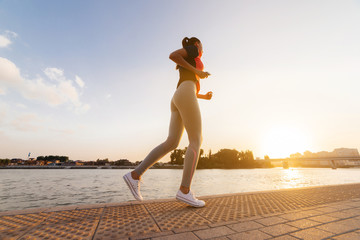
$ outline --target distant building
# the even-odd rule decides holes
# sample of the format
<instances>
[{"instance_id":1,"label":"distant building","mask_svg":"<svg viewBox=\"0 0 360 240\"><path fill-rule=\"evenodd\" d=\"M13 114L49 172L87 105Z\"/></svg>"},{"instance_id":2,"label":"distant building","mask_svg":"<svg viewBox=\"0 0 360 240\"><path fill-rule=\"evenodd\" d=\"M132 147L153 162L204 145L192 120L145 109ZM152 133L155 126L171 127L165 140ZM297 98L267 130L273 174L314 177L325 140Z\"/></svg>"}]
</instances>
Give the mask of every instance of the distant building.
<instances>
[{"instance_id":1,"label":"distant building","mask_svg":"<svg viewBox=\"0 0 360 240\"><path fill-rule=\"evenodd\" d=\"M22 159L16 158L12 158L14 159L11 159L10 165L23 165L24 164L24 160Z\"/></svg>"},{"instance_id":2,"label":"distant building","mask_svg":"<svg viewBox=\"0 0 360 240\"><path fill-rule=\"evenodd\" d=\"M75 161L76 166L81 166L85 164L80 160L76 160L78 161Z\"/></svg>"},{"instance_id":3,"label":"distant building","mask_svg":"<svg viewBox=\"0 0 360 240\"><path fill-rule=\"evenodd\" d=\"M360 166L360 160L352 158L359 158L360 154L356 148L338 148L330 152L324 151L313 153L309 151L304 151L303 155L299 153L291 154L290 157L294 162L292 162L299 166L304 167L330 167L334 168L339 167L351 167Z\"/></svg>"},{"instance_id":4,"label":"distant building","mask_svg":"<svg viewBox=\"0 0 360 240\"><path fill-rule=\"evenodd\" d=\"M51 160L47 162L47 165L53 166L58 165L60 165L60 160Z\"/></svg>"},{"instance_id":5,"label":"distant building","mask_svg":"<svg viewBox=\"0 0 360 240\"><path fill-rule=\"evenodd\" d=\"M320 152L312 154L315 155L312 157L317 157L321 158L332 157L333 153L332 155L332 152L322 151Z\"/></svg>"},{"instance_id":6,"label":"distant building","mask_svg":"<svg viewBox=\"0 0 360 240\"><path fill-rule=\"evenodd\" d=\"M300 153L296 153L294 154L290 154L290 158L301 158L302 156L302 154Z\"/></svg>"},{"instance_id":7,"label":"distant building","mask_svg":"<svg viewBox=\"0 0 360 240\"><path fill-rule=\"evenodd\" d=\"M320 158L339 157L360 157L360 155L357 149L355 148L338 148L336 149L335 149L331 152L323 151L315 153L309 152L311 151L305 151L302 156L300 153L292 154L291 153L290 158Z\"/></svg>"},{"instance_id":8,"label":"distant building","mask_svg":"<svg viewBox=\"0 0 360 240\"><path fill-rule=\"evenodd\" d=\"M41 160L42 161L36 161L36 165L41 166L45 165L45 162Z\"/></svg>"},{"instance_id":9,"label":"distant building","mask_svg":"<svg viewBox=\"0 0 360 240\"><path fill-rule=\"evenodd\" d=\"M338 157L360 157L360 155L357 149L356 148L352 149L346 148L337 148L339 149L335 149L332 153L334 153L332 154Z\"/></svg>"}]
</instances>

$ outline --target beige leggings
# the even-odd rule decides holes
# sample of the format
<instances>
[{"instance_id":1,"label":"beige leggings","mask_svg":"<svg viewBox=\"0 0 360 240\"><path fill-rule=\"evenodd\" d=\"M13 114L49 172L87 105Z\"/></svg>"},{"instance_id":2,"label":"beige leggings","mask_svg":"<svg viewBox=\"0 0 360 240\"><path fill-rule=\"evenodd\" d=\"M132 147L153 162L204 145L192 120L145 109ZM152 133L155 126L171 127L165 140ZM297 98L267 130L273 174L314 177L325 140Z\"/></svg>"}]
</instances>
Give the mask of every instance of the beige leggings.
<instances>
[{"instance_id":1,"label":"beige leggings","mask_svg":"<svg viewBox=\"0 0 360 240\"><path fill-rule=\"evenodd\" d=\"M202 141L202 127L200 110L196 94L196 83L191 80L182 82L175 92L171 102L171 117L168 137L165 142L154 148L135 170L140 176L149 168L169 152L177 148L181 138L185 126L185 128L188 135L189 143L187 150L185 154L183 174L181 186L190 187L191 183L197 164L199 156L200 148Z\"/></svg>"}]
</instances>

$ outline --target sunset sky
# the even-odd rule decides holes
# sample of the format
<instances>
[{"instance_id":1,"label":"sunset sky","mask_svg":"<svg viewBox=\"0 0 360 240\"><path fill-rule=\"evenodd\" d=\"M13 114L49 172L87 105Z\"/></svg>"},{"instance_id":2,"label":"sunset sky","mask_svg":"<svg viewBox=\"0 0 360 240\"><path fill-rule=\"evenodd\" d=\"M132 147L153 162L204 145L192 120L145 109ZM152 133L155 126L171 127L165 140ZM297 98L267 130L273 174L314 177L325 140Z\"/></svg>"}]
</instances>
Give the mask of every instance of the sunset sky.
<instances>
[{"instance_id":1,"label":"sunset sky","mask_svg":"<svg viewBox=\"0 0 360 240\"><path fill-rule=\"evenodd\" d=\"M203 150L215 152L223 148L254 151L254 157L286 157L295 152L332 150L339 147L360 148L360 1L285 1L162 1L36 1L0 0L0 158L26 158L30 151L32 157L44 155L65 155L74 160L119 159L126 158L133 162L142 160L151 149L166 139L170 116L170 101L178 80L175 65L168 57L171 52L180 48L183 37L197 36L202 42L204 48L203 61L206 70L212 74L209 78L201 81L201 92L213 91L214 95L211 101L199 100L203 123ZM179 147L183 148L189 144L185 133ZM167 155L162 161L170 160Z\"/></svg>"}]
</instances>

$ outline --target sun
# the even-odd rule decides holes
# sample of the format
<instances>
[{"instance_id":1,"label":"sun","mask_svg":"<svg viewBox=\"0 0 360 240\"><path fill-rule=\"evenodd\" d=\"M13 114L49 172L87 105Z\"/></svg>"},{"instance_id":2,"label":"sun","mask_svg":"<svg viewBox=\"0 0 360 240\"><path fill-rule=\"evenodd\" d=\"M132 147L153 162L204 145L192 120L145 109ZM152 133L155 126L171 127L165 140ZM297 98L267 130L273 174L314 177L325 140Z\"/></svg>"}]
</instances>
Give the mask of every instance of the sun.
<instances>
[{"instance_id":1,"label":"sun","mask_svg":"<svg viewBox=\"0 0 360 240\"><path fill-rule=\"evenodd\" d=\"M272 128L265 134L263 142L263 149L265 154L272 158L282 158L289 157L292 153L303 152L307 150L309 146L309 142L308 138L305 133L297 128L288 126L276 126Z\"/></svg>"}]
</instances>

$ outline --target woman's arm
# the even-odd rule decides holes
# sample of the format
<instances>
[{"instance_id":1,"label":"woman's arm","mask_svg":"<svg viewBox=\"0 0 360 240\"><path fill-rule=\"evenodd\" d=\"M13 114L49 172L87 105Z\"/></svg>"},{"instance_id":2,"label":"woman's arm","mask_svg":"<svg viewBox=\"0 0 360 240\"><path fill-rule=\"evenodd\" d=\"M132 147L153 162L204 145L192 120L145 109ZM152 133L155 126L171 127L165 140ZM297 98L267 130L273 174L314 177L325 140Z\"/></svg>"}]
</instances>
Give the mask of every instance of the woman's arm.
<instances>
[{"instance_id":1,"label":"woman's arm","mask_svg":"<svg viewBox=\"0 0 360 240\"><path fill-rule=\"evenodd\" d=\"M185 59L188 56L186 50L183 48L175 51L170 54L169 58L177 64L193 72L201 78L201 79L206 78L210 75L208 72L204 72L197 69L187 62Z\"/></svg>"}]
</instances>

